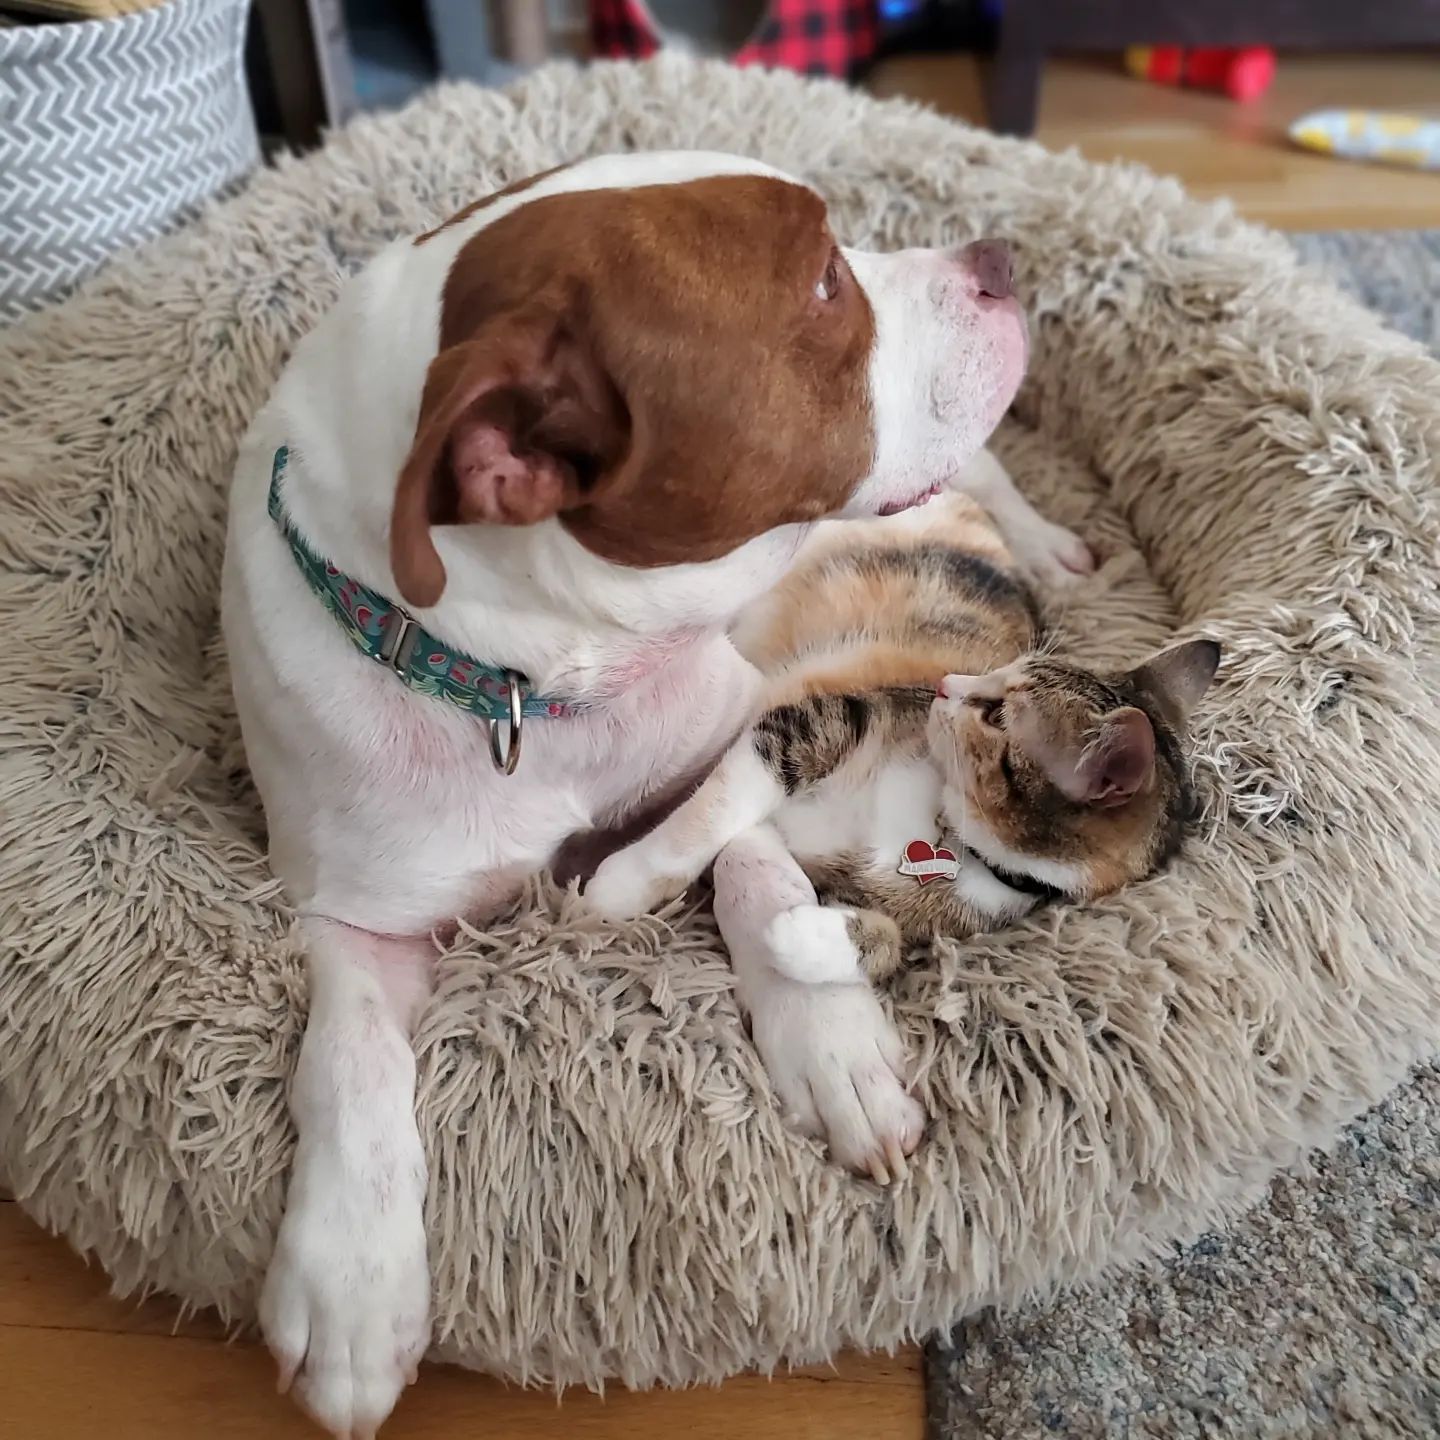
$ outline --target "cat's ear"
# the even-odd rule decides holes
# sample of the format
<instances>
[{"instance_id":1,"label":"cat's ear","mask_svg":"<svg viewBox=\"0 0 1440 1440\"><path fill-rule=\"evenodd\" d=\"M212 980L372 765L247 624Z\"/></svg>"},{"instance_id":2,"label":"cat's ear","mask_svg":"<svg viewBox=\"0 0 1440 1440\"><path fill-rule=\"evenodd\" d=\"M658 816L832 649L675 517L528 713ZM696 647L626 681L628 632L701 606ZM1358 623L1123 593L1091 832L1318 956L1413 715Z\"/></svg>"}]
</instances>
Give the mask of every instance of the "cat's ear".
<instances>
[{"instance_id":1,"label":"cat's ear","mask_svg":"<svg viewBox=\"0 0 1440 1440\"><path fill-rule=\"evenodd\" d=\"M1209 688L1220 662L1221 646L1212 639L1196 639L1161 651L1130 672L1129 679L1139 688L1154 696L1158 700L1167 719L1179 726L1186 725L1194 708Z\"/></svg>"},{"instance_id":2,"label":"cat's ear","mask_svg":"<svg viewBox=\"0 0 1440 1440\"><path fill-rule=\"evenodd\" d=\"M1072 802L1106 808L1122 805L1151 782L1155 763L1156 745L1154 727L1145 712L1135 707L1121 707L1106 714L1086 734L1055 742L1032 734L1028 743L1023 738L1026 710L1017 711L1010 728L1012 737L1041 768L1053 784Z\"/></svg>"},{"instance_id":3,"label":"cat's ear","mask_svg":"<svg viewBox=\"0 0 1440 1440\"><path fill-rule=\"evenodd\" d=\"M1155 764L1155 737L1151 722L1143 711L1132 707L1124 707L1108 713L1074 765L1073 789L1068 790L1074 800L1104 808L1111 808L1125 803L1150 783Z\"/></svg>"}]
</instances>

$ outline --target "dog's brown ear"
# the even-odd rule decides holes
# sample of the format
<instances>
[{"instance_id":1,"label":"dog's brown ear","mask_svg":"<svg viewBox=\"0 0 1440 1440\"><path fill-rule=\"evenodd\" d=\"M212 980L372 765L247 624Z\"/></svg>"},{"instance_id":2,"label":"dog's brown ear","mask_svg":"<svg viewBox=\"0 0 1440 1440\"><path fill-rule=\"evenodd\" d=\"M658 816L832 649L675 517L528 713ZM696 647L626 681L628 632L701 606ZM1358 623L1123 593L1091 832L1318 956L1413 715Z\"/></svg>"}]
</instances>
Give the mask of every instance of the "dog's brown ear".
<instances>
[{"instance_id":1,"label":"dog's brown ear","mask_svg":"<svg viewBox=\"0 0 1440 1440\"><path fill-rule=\"evenodd\" d=\"M619 464L629 448L630 418L622 397L588 348L564 327L512 320L489 328L480 337L442 349L428 368L414 441L398 480L392 514L390 547L392 569L402 597L416 608L436 604L447 578L430 529L437 525L474 524L530 525L584 503L607 473Z\"/></svg>"}]
</instances>

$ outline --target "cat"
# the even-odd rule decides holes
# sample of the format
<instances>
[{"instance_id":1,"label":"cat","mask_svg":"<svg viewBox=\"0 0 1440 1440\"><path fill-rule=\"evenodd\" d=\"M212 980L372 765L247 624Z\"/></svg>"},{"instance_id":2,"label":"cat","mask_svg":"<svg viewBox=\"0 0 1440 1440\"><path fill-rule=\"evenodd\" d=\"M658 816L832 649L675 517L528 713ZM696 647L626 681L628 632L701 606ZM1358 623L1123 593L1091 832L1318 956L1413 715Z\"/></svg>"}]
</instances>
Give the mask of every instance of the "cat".
<instances>
[{"instance_id":1,"label":"cat","mask_svg":"<svg viewBox=\"0 0 1440 1440\"><path fill-rule=\"evenodd\" d=\"M972 498L949 491L902 518L824 526L792 573L747 614L734 639L766 678L761 713L696 793L651 833L605 861L586 890L611 912L645 908L686 888L742 830L768 823L809 878L831 924L816 926L812 906L777 915L767 935L776 969L801 981L883 980L920 943L997 928L1049 901L1092 899L1153 873L1175 853L1194 808L1185 745L1189 717L1217 671L1221 647L1209 638L1173 645L1128 670L1100 673L1049 655L1037 599L994 523Z\"/></svg>"}]
</instances>

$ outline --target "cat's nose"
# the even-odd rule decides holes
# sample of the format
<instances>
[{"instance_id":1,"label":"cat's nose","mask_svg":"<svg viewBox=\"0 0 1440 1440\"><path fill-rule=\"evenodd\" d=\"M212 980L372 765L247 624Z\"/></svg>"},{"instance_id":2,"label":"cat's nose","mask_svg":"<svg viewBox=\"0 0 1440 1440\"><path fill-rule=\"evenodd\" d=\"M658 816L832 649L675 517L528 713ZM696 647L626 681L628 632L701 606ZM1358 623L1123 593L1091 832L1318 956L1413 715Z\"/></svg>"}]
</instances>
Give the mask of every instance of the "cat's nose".
<instances>
[{"instance_id":1,"label":"cat's nose","mask_svg":"<svg viewBox=\"0 0 1440 1440\"><path fill-rule=\"evenodd\" d=\"M945 677L941 680L936 690L937 697L947 699L964 699L968 694L975 677L953 674Z\"/></svg>"}]
</instances>

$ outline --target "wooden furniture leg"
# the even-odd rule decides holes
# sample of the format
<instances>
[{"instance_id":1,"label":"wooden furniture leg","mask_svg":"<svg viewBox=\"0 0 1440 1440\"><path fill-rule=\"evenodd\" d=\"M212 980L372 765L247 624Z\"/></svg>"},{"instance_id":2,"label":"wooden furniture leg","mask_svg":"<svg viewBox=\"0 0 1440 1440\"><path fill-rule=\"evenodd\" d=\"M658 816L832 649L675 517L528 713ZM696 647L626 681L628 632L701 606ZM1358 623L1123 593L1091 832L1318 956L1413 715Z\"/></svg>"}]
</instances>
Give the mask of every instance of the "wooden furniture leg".
<instances>
[{"instance_id":1,"label":"wooden furniture leg","mask_svg":"<svg viewBox=\"0 0 1440 1440\"><path fill-rule=\"evenodd\" d=\"M256 0L254 14L269 88L284 141L298 152L319 145L323 130L339 126L355 112L357 103L348 38L341 0Z\"/></svg>"},{"instance_id":2,"label":"wooden furniture leg","mask_svg":"<svg viewBox=\"0 0 1440 1440\"><path fill-rule=\"evenodd\" d=\"M1006 41L1002 33L1001 43L989 64L986 82L988 121L991 128L1002 134L1027 135L1032 134L1037 119L1043 52L1027 45Z\"/></svg>"},{"instance_id":3,"label":"wooden furniture leg","mask_svg":"<svg viewBox=\"0 0 1440 1440\"><path fill-rule=\"evenodd\" d=\"M499 0L496 6L498 23L499 54L502 59L523 68L543 63L548 54L548 30L545 0Z\"/></svg>"}]
</instances>

